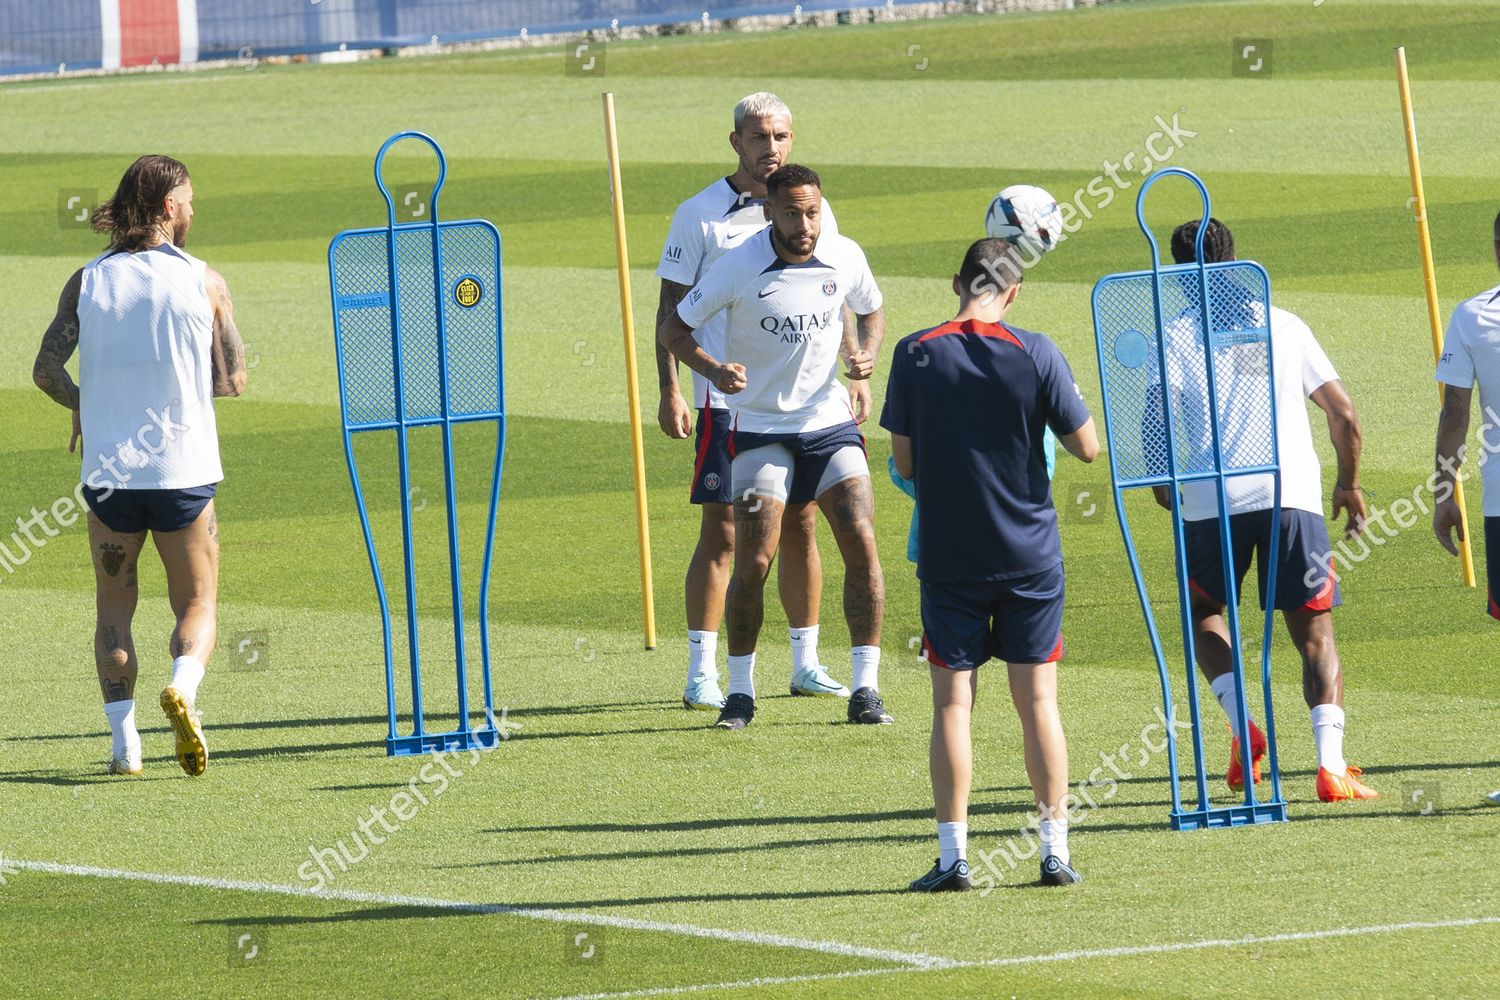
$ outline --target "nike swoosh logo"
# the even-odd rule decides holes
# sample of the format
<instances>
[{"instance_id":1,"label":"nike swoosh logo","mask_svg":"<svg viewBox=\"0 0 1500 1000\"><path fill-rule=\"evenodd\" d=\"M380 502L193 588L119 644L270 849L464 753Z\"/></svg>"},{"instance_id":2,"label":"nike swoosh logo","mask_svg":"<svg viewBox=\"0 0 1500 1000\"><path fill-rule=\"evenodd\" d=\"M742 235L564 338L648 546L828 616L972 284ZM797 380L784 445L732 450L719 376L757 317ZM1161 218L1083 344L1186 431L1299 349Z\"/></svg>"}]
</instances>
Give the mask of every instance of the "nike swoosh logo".
<instances>
[{"instance_id":1,"label":"nike swoosh logo","mask_svg":"<svg viewBox=\"0 0 1500 1000\"><path fill-rule=\"evenodd\" d=\"M757 297L762 299L775 292L776 291L774 288L766 290L759 292Z\"/></svg>"}]
</instances>

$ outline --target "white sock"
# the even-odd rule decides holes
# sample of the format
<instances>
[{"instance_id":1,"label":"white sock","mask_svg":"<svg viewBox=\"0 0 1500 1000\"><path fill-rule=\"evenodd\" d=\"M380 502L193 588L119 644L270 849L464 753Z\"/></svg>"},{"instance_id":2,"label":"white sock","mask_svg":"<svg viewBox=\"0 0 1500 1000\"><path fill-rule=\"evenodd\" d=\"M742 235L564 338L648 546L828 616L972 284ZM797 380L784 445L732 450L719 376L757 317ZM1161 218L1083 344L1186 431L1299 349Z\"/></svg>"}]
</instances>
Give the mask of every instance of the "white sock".
<instances>
[{"instance_id":1,"label":"white sock","mask_svg":"<svg viewBox=\"0 0 1500 1000\"><path fill-rule=\"evenodd\" d=\"M854 646L851 651L853 670L852 668L851 690L855 691L867 687L878 690L878 672L881 650L879 646Z\"/></svg>"},{"instance_id":2,"label":"white sock","mask_svg":"<svg viewBox=\"0 0 1500 1000\"><path fill-rule=\"evenodd\" d=\"M1336 775L1346 774L1347 764L1343 754L1343 742L1345 722L1345 713L1342 707L1334 704L1323 704L1311 708L1311 721L1319 766L1325 768Z\"/></svg>"},{"instance_id":3,"label":"white sock","mask_svg":"<svg viewBox=\"0 0 1500 1000\"><path fill-rule=\"evenodd\" d=\"M1066 865L1071 864L1068 843L1068 819L1056 820L1041 819L1040 826L1041 851L1044 860L1048 855L1057 857L1059 861Z\"/></svg>"},{"instance_id":4,"label":"white sock","mask_svg":"<svg viewBox=\"0 0 1500 1000\"><path fill-rule=\"evenodd\" d=\"M135 703L133 699L105 703L104 709L111 728L113 756L118 759L125 756L128 751L140 749L141 743L135 720Z\"/></svg>"},{"instance_id":5,"label":"white sock","mask_svg":"<svg viewBox=\"0 0 1500 1000\"><path fill-rule=\"evenodd\" d=\"M1240 720L1235 692L1234 677L1231 671L1214 678L1210 683L1211 689L1221 705L1228 719L1233 736L1237 738L1240 733Z\"/></svg>"},{"instance_id":6,"label":"white sock","mask_svg":"<svg viewBox=\"0 0 1500 1000\"><path fill-rule=\"evenodd\" d=\"M744 655L728 655L727 662L730 680L727 694L745 694L753 699L755 695L753 676L755 657L756 653L752 653Z\"/></svg>"},{"instance_id":7,"label":"white sock","mask_svg":"<svg viewBox=\"0 0 1500 1000\"><path fill-rule=\"evenodd\" d=\"M939 866L946 871L957 861L966 858L967 822L937 822L937 829L940 848Z\"/></svg>"},{"instance_id":8,"label":"white sock","mask_svg":"<svg viewBox=\"0 0 1500 1000\"><path fill-rule=\"evenodd\" d=\"M718 631L694 630L690 629L687 633L689 642L689 664L687 670L687 685L693 684L696 677L701 674L708 678L717 678L718 674L716 654Z\"/></svg>"},{"instance_id":9,"label":"white sock","mask_svg":"<svg viewBox=\"0 0 1500 1000\"><path fill-rule=\"evenodd\" d=\"M194 657L183 655L174 659L172 666L173 670L170 686L182 693L189 701L195 701L198 688L205 674L205 666Z\"/></svg>"},{"instance_id":10,"label":"white sock","mask_svg":"<svg viewBox=\"0 0 1500 1000\"><path fill-rule=\"evenodd\" d=\"M794 678L799 671L819 666L818 646L820 626L816 624L804 628L790 627L789 632L792 657L792 670Z\"/></svg>"}]
</instances>

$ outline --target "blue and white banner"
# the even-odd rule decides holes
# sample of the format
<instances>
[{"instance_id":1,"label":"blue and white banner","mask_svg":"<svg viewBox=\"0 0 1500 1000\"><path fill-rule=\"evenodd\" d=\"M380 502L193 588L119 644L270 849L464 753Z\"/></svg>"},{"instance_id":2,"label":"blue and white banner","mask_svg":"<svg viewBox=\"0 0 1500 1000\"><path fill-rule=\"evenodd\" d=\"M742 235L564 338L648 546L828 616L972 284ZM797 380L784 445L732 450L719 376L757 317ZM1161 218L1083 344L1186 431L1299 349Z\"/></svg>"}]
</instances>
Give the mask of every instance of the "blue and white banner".
<instances>
[{"instance_id":1,"label":"blue and white banner","mask_svg":"<svg viewBox=\"0 0 1500 1000\"><path fill-rule=\"evenodd\" d=\"M850 8L851 0L815 0L710 4L688 0L293 0L49 0L45 3L7 3L0 6L0 75L192 62L196 60L307 54L349 49L368 49L641 26L758 16Z\"/></svg>"}]
</instances>

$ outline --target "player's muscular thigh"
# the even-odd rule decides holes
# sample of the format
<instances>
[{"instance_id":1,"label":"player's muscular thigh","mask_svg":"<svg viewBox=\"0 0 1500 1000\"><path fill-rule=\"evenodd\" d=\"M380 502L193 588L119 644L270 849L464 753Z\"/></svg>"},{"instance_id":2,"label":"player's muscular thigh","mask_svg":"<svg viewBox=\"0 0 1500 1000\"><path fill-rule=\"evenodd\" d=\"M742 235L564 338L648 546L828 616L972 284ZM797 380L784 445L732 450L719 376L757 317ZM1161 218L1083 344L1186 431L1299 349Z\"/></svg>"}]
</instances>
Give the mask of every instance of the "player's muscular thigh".
<instances>
[{"instance_id":1,"label":"player's muscular thigh","mask_svg":"<svg viewBox=\"0 0 1500 1000\"><path fill-rule=\"evenodd\" d=\"M848 538L854 539L867 534L873 542L873 492L870 479L866 476L858 476L846 480L831 487L818 498L818 504L829 520L831 528L840 539Z\"/></svg>"},{"instance_id":2,"label":"player's muscular thigh","mask_svg":"<svg viewBox=\"0 0 1500 1000\"><path fill-rule=\"evenodd\" d=\"M736 566L743 571L755 567L763 577L768 570L780 539L780 528L785 505L771 497L755 494L751 494L734 502L734 523Z\"/></svg>"}]
</instances>

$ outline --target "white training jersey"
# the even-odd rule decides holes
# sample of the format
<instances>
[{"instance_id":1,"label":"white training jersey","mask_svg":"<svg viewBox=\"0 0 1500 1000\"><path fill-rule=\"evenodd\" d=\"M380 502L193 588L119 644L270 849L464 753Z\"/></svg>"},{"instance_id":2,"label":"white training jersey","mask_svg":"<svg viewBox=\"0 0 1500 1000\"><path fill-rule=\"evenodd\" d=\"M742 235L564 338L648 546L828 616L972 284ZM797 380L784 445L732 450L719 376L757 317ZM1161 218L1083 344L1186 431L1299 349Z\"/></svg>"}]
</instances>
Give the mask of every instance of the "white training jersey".
<instances>
[{"instance_id":1,"label":"white training jersey","mask_svg":"<svg viewBox=\"0 0 1500 1000\"><path fill-rule=\"evenodd\" d=\"M1436 369L1436 380L1441 383L1471 389L1477 382L1484 423L1490 425L1500 425L1500 285L1461 303L1454 311L1447 329L1443 350ZM1488 517L1500 516L1500 460L1495 460L1488 442L1489 434L1481 429L1480 467L1483 487L1483 516Z\"/></svg>"},{"instance_id":2,"label":"white training jersey","mask_svg":"<svg viewBox=\"0 0 1500 1000\"><path fill-rule=\"evenodd\" d=\"M675 212L656 275L660 278L690 287L696 284L719 257L768 225L763 209L765 200L740 191L725 176L682 203ZM695 339L708 354L722 358L724 317L716 316L695 331ZM697 372L692 372L692 406L699 407L726 408L725 396ZM822 203L821 240L839 234L832 211L825 198Z\"/></svg>"},{"instance_id":3,"label":"white training jersey","mask_svg":"<svg viewBox=\"0 0 1500 1000\"><path fill-rule=\"evenodd\" d=\"M680 319L695 330L721 312L724 318L724 353L713 355L721 362L744 365L747 388L726 398L737 430L753 433L799 433L827 428L854 419L849 394L839 379L840 351L844 336L843 307L846 301L858 316L878 310L883 300L861 248L846 236L821 234L813 256L803 264L788 264L774 251L769 226L723 255L677 307Z\"/></svg>"},{"instance_id":4,"label":"white training jersey","mask_svg":"<svg viewBox=\"0 0 1500 1000\"><path fill-rule=\"evenodd\" d=\"M205 286L206 264L174 246L166 243L146 251L105 253L83 269L79 306L80 405L83 449L82 477L85 484L96 489L178 489L208 485L222 479L212 392L211 354L213 311Z\"/></svg>"},{"instance_id":5,"label":"white training jersey","mask_svg":"<svg viewBox=\"0 0 1500 1000\"><path fill-rule=\"evenodd\" d=\"M1323 515L1321 468L1313 441L1306 399L1321 386L1339 376L1308 326L1294 314L1272 306L1269 314L1282 508L1303 510ZM1173 389L1174 419L1179 429L1179 439L1193 443L1207 456L1212 441L1206 384L1184 385L1189 366L1170 364L1173 350L1201 352L1200 320L1195 308L1167 323L1169 377ZM1264 397L1264 354L1256 350L1253 370L1235 371L1232 350L1218 356L1215 367L1222 412L1243 412L1246 407L1259 408ZM1220 429L1226 466L1248 466L1270 464L1264 445L1264 428L1229 420ZM1231 515L1271 508L1273 501L1273 481L1270 475L1228 477L1225 484ZM1185 520L1198 521L1218 516L1217 487L1213 481L1197 481L1182 485L1182 512ZM1237 406L1235 397L1245 397L1245 402Z\"/></svg>"}]
</instances>

